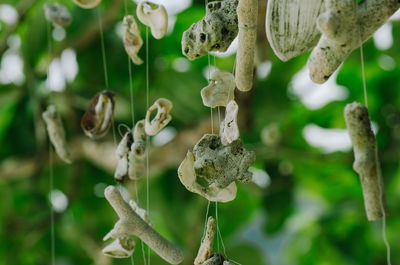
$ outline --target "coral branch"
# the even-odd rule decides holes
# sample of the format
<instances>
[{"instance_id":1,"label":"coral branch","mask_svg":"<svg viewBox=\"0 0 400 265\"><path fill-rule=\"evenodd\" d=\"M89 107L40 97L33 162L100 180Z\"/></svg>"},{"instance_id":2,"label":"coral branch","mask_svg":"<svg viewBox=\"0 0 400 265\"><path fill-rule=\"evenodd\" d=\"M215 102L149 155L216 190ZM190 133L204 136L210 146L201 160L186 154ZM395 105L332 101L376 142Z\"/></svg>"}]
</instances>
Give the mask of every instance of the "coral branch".
<instances>
[{"instance_id":1,"label":"coral branch","mask_svg":"<svg viewBox=\"0 0 400 265\"><path fill-rule=\"evenodd\" d=\"M105 190L105 197L118 215L120 219L115 225L108 235L106 235L105 239L111 238L118 238L130 235L134 235L138 237L157 253L161 257L168 262L172 264L177 264L183 261L183 252L163 237L141 218L122 197L119 191L114 186L108 186Z\"/></svg>"},{"instance_id":2,"label":"coral branch","mask_svg":"<svg viewBox=\"0 0 400 265\"><path fill-rule=\"evenodd\" d=\"M347 126L353 146L354 150L355 161L353 165L354 170L359 174L361 181L363 191L364 201L368 219L370 221L382 219L385 214L385 203L383 182L379 163L377 155L376 139L371 129L370 120L368 114L367 108L358 103L355 102L347 105L345 109L345 118Z\"/></svg>"},{"instance_id":3,"label":"coral branch","mask_svg":"<svg viewBox=\"0 0 400 265\"><path fill-rule=\"evenodd\" d=\"M317 21L317 25L322 34L320 41L311 54L308 61L308 66L310 70L310 78L316 83L324 83L348 56L351 52L361 46L363 42L370 38L373 33L390 18L391 15L400 7L400 3L396 0L367 0L357 4L355 0L328 0L326 3L326 12L321 14Z\"/></svg>"}]
</instances>

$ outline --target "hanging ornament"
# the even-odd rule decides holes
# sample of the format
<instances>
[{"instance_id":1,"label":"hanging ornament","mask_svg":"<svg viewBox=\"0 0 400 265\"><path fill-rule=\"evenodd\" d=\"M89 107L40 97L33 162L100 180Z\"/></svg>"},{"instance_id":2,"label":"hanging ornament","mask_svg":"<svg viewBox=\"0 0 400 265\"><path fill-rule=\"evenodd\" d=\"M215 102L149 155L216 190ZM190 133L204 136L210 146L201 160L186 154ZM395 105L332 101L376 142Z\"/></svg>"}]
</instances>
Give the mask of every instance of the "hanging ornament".
<instances>
[{"instance_id":1,"label":"hanging ornament","mask_svg":"<svg viewBox=\"0 0 400 265\"><path fill-rule=\"evenodd\" d=\"M233 100L234 97L235 81L234 77L230 72L216 71L212 73L209 85L205 87L201 90L201 95L204 105L208 107L214 108L220 106L226 107L229 101Z\"/></svg>"},{"instance_id":2,"label":"hanging ornament","mask_svg":"<svg viewBox=\"0 0 400 265\"><path fill-rule=\"evenodd\" d=\"M97 6L101 3L101 0L73 0L74 3L80 7L85 9L89 9L93 8Z\"/></svg>"},{"instance_id":3,"label":"hanging ornament","mask_svg":"<svg viewBox=\"0 0 400 265\"><path fill-rule=\"evenodd\" d=\"M167 99L163 98L159 98L147 111L145 121L145 130L146 134L152 136L156 134L170 122L172 118L170 114L169 113L172 108L173 107L172 102ZM155 110L157 110L157 113L155 117L150 121L151 113Z\"/></svg>"},{"instance_id":4,"label":"hanging ornament","mask_svg":"<svg viewBox=\"0 0 400 265\"><path fill-rule=\"evenodd\" d=\"M344 114L349 134L353 145L355 160L353 166L354 170L359 174L362 187L366 212L369 221L379 220L384 218L386 210L384 188L377 152L377 148L375 136L371 128L371 123L368 115L368 111L366 107L356 102L348 104L345 108Z\"/></svg>"},{"instance_id":5,"label":"hanging ornament","mask_svg":"<svg viewBox=\"0 0 400 265\"><path fill-rule=\"evenodd\" d=\"M191 25L191 27L183 33L182 42L182 52L188 59L193 60L201 57L212 51L216 51L225 52L235 38L238 32L238 21L236 11L238 3L238 0L226 0L224 1L217 1L209 2L206 7L206 14L203 19Z\"/></svg>"},{"instance_id":6,"label":"hanging ornament","mask_svg":"<svg viewBox=\"0 0 400 265\"><path fill-rule=\"evenodd\" d=\"M105 247L102 251L105 256L109 256L115 258L126 258L130 257L133 253L135 248L135 244L134 240L130 237L129 236L127 237L123 237L117 238L111 243Z\"/></svg>"},{"instance_id":7,"label":"hanging ornament","mask_svg":"<svg viewBox=\"0 0 400 265\"><path fill-rule=\"evenodd\" d=\"M57 3L48 3L44 4L44 6L45 16L48 21L52 22L54 26L66 27L70 25L72 18L70 13L67 8L63 5L59 3L55 2Z\"/></svg>"},{"instance_id":8,"label":"hanging ornament","mask_svg":"<svg viewBox=\"0 0 400 265\"><path fill-rule=\"evenodd\" d=\"M111 126L113 118L113 114L115 102L115 95L113 92L105 90L105 91L98 93L91 101L89 106L87 110L83 116L81 122L81 126L83 130L87 136L93 139L97 139L105 136Z\"/></svg>"},{"instance_id":9,"label":"hanging ornament","mask_svg":"<svg viewBox=\"0 0 400 265\"><path fill-rule=\"evenodd\" d=\"M233 100L231 100L226 107L226 112L225 117L220 126L220 135L222 144L226 146L230 144L239 138L239 128L237 122L238 107L237 103Z\"/></svg>"},{"instance_id":10,"label":"hanging ornament","mask_svg":"<svg viewBox=\"0 0 400 265\"><path fill-rule=\"evenodd\" d=\"M205 261L209 259L212 254L213 248L214 237L216 229L216 224L215 219L211 216L208 218L206 232L204 237L202 241L196 257L194 263L194 265L200 265L204 263Z\"/></svg>"},{"instance_id":11,"label":"hanging ornament","mask_svg":"<svg viewBox=\"0 0 400 265\"><path fill-rule=\"evenodd\" d=\"M168 26L168 15L166 10L164 6L148 1L141 1L137 7L136 13L138 18L140 22L149 27L154 38L159 39L163 38L167 30Z\"/></svg>"},{"instance_id":12,"label":"hanging ornament","mask_svg":"<svg viewBox=\"0 0 400 265\"><path fill-rule=\"evenodd\" d=\"M140 34L139 28L134 17L131 15L126 15L123 19L123 41L125 49L128 55L131 59L134 64L139 65L143 63L143 61L138 55L139 51L143 44L143 41Z\"/></svg>"},{"instance_id":13,"label":"hanging ornament","mask_svg":"<svg viewBox=\"0 0 400 265\"><path fill-rule=\"evenodd\" d=\"M54 105L49 105L46 110L42 113L42 117L46 124L48 134L51 142L57 154L61 159L67 163L71 163L71 157L65 137L65 133L61 118Z\"/></svg>"}]
</instances>

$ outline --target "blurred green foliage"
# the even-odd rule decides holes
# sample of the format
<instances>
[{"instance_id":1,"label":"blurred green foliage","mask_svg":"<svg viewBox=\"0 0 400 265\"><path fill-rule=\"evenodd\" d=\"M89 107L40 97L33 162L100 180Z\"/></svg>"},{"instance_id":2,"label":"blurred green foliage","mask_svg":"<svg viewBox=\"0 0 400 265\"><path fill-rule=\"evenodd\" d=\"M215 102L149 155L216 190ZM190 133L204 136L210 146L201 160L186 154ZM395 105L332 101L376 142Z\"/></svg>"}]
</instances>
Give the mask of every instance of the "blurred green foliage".
<instances>
[{"instance_id":1,"label":"blurred green foliage","mask_svg":"<svg viewBox=\"0 0 400 265\"><path fill-rule=\"evenodd\" d=\"M238 197L232 202L218 204L218 222L224 245L216 237L214 249L223 252L231 259L244 265L273 264L310 264L375 265L386 264L386 250L382 240L380 222L368 222L365 215L359 178L352 169L352 151L328 153L308 144L303 137L303 130L309 123L325 128L345 128L343 113L344 105L353 101L363 102L362 76L359 50L354 51L343 65L337 77L337 83L348 88L348 97L344 100L331 102L316 110L309 109L295 96L287 92L292 76L306 65L307 54L285 63L278 60L266 43L264 44L273 67L266 78L257 79L254 89L247 94L237 93L240 108L245 112L241 137L248 149L255 150L258 156L255 166L268 172L271 184L264 188L253 183L238 185ZM91 10L84 10L74 5L72 1L62 1L73 15L73 22L66 30L66 38L59 42L53 39L48 47L48 24L43 17L42 0L2 0L2 4L9 4L19 9L28 8L16 26L0 22L0 40L6 41L11 31L21 39L21 45L17 52L23 58L25 81L21 84L1 84L0 91L0 187L1 192L0 213L0 264L15 265L31 265L51 264L51 240L49 194L49 169L48 142L43 136L43 125L40 114L49 102L55 103L63 117L69 140L83 134L78 123L91 97L105 88L103 67L99 34L90 35L91 27L97 27L98 15L102 19L115 10L109 21L104 21L104 41L110 89L117 94L116 122L131 125L129 82L127 59L121 40L117 33L118 26L124 15L124 3L120 0L104 0L100 6ZM70 200L67 209L55 215L55 246L56 264L131 264L129 260L101 260L98 252L104 244L101 239L114 225L116 215L105 199L96 195L95 190L114 183L112 175L86 160L77 160L71 166L58 162L53 164L54 188L64 192ZM390 215L387 220L387 235L392 248L392 264L400 264L400 172L399 168L400 120L400 25L398 21L392 21L393 46L384 51L378 50L371 39L364 46L365 71L371 119L379 126L378 142L388 207ZM159 41L149 37L149 57L150 103L162 96L170 99L174 104L171 125L179 131L189 128L210 117L210 110L203 106L199 91L208 83L202 72L208 64L207 56L190 63L189 71L177 72L173 66L182 57L180 44L182 32L204 15L204 1L195 1L189 8L178 14L172 33ZM187 191L177 178L176 167L164 169L162 173L149 177L150 216L157 230L185 250L185 264L192 264L201 239L207 207L207 200ZM72 46L76 52L79 71L74 81L68 84L64 92L48 92L45 83L50 50L51 58L59 56L62 50ZM146 109L146 67L132 65L135 119L144 117ZM23 169L25 160L33 159L34 165L29 174L21 174L10 178L3 174L10 159L17 159ZM270 124L277 124L280 140L273 146L267 146L261 139L261 131ZM218 68L231 72L234 62L234 54L226 58L215 58ZM381 56L390 56L396 64L389 70L384 70L380 65ZM134 256L135 264L143 264L142 245L138 241ZM142 180L138 187L141 206L146 200L146 181ZM165 264L160 258L151 252L151 264ZM128 1L128 13L135 13L135 3ZM210 214L216 215L215 203L210 204ZM145 60L145 45L138 54ZM139 25L145 39L145 26ZM112 140L111 131L105 140Z\"/></svg>"}]
</instances>

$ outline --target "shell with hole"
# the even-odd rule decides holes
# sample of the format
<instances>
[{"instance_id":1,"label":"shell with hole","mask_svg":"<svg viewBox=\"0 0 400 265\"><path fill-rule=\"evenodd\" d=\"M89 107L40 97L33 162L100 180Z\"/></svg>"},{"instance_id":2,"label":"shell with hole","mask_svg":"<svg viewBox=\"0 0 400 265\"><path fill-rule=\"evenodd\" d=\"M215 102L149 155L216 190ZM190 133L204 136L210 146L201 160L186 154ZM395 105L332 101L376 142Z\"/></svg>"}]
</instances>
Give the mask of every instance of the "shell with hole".
<instances>
[{"instance_id":1,"label":"shell with hole","mask_svg":"<svg viewBox=\"0 0 400 265\"><path fill-rule=\"evenodd\" d=\"M156 134L170 122L172 118L170 114L169 113L173 106L172 102L167 99L163 98L159 98L159 99L154 102L154 103L147 111L145 119L145 130L146 134L152 136ZM151 115L151 113L155 110L157 110L157 113L155 117L151 120L150 121Z\"/></svg>"},{"instance_id":2,"label":"shell with hole","mask_svg":"<svg viewBox=\"0 0 400 265\"><path fill-rule=\"evenodd\" d=\"M168 15L166 10L164 6L160 4L156 4L152 2L148 1L141 1L138 5L136 11L137 16L140 22L149 27L154 38L159 39L163 38L167 30L168 26Z\"/></svg>"}]
</instances>

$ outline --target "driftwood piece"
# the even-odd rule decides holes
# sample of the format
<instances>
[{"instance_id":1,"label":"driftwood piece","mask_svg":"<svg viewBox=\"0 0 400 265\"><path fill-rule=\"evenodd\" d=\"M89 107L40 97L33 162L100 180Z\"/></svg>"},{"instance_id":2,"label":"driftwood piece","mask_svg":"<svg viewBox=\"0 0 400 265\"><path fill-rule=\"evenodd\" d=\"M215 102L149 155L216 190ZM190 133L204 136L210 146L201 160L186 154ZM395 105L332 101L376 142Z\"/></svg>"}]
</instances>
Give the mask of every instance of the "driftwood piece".
<instances>
[{"instance_id":1,"label":"driftwood piece","mask_svg":"<svg viewBox=\"0 0 400 265\"><path fill-rule=\"evenodd\" d=\"M365 41L369 39L376 30L388 20L395 11L399 9L400 3L398 0L369 0L361 1L358 5L356 0L325 0L326 6L326 11L319 16L317 21L317 25L322 34L317 46L315 47L308 60L308 66L310 70L310 77L313 82L318 83L325 83L329 78L352 51L360 47Z\"/></svg>"},{"instance_id":2,"label":"driftwood piece","mask_svg":"<svg viewBox=\"0 0 400 265\"><path fill-rule=\"evenodd\" d=\"M71 163L71 157L65 137L65 133L61 118L54 105L49 105L47 109L42 113L42 117L45 121L49 138L57 154L61 159L67 163Z\"/></svg>"},{"instance_id":3,"label":"driftwood piece","mask_svg":"<svg viewBox=\"0 0 400 265\"><path fill-rule=\"evenodd\" d=\"M236 61L235 79L237 88L242 91L248 91L252 88L253 84L254 58L257 33L258 2L258 0L240 0L237 10L239 31L238 36L237 63Z\"/></svg>"},{"instance_id":4,"label":"driftwood piece","mask_svg":"<svg viewBox=\"0 0 400 265\"><path fill-rule=\"evenodd\" d=\"M385 217L385 204L384 187L377 152L377 148L375 136L371 128L371 124L366 107L358 103L354 102L345 107L344 115L354 151L355 161L353 165L354 170L359 174L361 181L366 212L369 221L379 220Z\"/></svg>"},{"instance_id":5,"label":"driftwood piece","mask_svg":"<svg viewBox=\"0 0 400 265\"><path fill-rule=\"evenodd\" d=\"M238 32L238 20L236 11L238 3L238 0L226 0L224 1L213 1L208 3L206 7L206 14L203 19L191 25L190 28L183 33L182 42L182 52L190 61L201 57L212 51L225 52L235 38Z\"/></svg>"},{"instance_id":6,"label":"driftwood piece","mask_svg":"<svg viewBox=\"0 0 400 265\"><path fill-rule=\"evenodd\" d=\"M196 257L194 263L194 265L200 265L204 263L205 261L209 259L212 253L213 247L214 237L216 229L216 224L215 219L211 216L208 218L206 232L205 236L202 241Z\"/></svg>"},{"instance_id":7,"label":"driftwood piece","mask_svg":"<svg viewBox=\"0 0 400 265\"><path fill-rule=\"evenodd\" d=\"M163 237L138 215L122 197L119 191L113 186L108 186L105 190L105 197L118 215L119 219L112 230L105 236L104 240L111 238L120 238L125 236L134 235L138 237L150 247L156 253L163 259L172 264L178 264L182 262L184 258L183 252Z\"/></svg>"},{"instance_id":8,"label":"driftwood piece","mask_svg":"<svg viewBox=\"0 0 400 265\"><path fill-rule=\"evenodd\" d=\"M318 17L325 9L324 0L269 0L267 8L266 25L266 30L268 41L276 56L283 61L286 61L306 52L316 46L320 37L320 32L315 25Z\"/></svg>"},{"instance_id":9,"label":"driftwood piece","mask_svg":"<svg viewBox=\"0 0 400 265\"><path fill-rule=\"evenodd\" d=\"M147 26L149 26L153 37L157 39L161 39L165 34L167 30L168 26L168 15L166 10L163 5L154 3L150 1L141 1L138 5L136 11L137 16L140 22Z\"/></svg>"}]
</instances>

